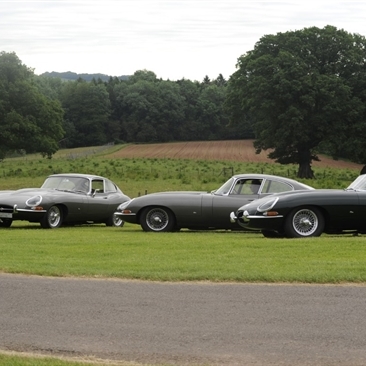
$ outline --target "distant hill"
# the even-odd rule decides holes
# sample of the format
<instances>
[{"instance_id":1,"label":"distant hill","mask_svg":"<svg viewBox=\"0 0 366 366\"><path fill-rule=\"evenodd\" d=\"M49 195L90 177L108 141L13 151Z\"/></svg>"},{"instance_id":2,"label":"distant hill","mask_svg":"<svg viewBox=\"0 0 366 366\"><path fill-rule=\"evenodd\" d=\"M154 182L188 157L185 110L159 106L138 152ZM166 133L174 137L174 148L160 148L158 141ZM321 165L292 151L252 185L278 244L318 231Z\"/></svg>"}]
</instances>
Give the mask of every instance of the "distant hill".
<instances>
[{"instance_id":1,"label":"distant hill","mask_svg":"<svg viewBox=\"0 0 366 366\"><path fill-rule=\"evenodd\" d=\"M46 72L40 75L44 76L56 78L60 78L60 79L73 81L78 79L80 78L86 81L92 81L93 79L97 80L99 79L103 81L107 81L112 77L114 78L116 76L113 76L98 73L94 74L78 74L70 71L66 72L58 72L52 71L54 72ZM123 75L121 76L117 76L118 79L122 80L126 80L130 77L127 75Z\"/></svg>"}]
</instances>

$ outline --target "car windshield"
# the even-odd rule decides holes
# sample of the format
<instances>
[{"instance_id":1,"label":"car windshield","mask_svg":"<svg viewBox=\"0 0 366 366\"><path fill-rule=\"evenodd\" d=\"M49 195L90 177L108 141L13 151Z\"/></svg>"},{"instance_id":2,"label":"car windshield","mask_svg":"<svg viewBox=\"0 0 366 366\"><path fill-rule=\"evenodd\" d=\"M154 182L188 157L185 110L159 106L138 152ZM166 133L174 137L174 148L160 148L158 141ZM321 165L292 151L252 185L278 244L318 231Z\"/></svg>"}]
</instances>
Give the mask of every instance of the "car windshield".
<instances>
[{"instance_id":1,"label":"car windshield","mask_svg":"<svg viewBox=\"0 0 366 366\"><path fill-rule=\"evenodd\" d=\"M362 190L362 191L366 190L366 175L359 175L347 188L347 190Z\"/></svg>"},{"instance_id":2,"label":"car windshield","mask_svg":"<svg viewBox=\"0 0 366 366\"><path fill-rule=\"evenodd\" d=\"M81 192L88 193L90 189L90 183L87 178L79 177L65 177L60 176L56 177L48 177L45 181L41 188L50 189L55 189L64 191Z\"/></svg>"},{"instance_id":3,"label":"car windshield","mask_svg":"<svg viewBox=\"0 0 366 366\"><path fill-rule=\"evenodd\" d=\"M214 194L219 195L225 195L229 194L229 193L234 181L234 178L231 178L223 184L220 188L215 191L213 191Z\"/></svg>"}]
</instances>

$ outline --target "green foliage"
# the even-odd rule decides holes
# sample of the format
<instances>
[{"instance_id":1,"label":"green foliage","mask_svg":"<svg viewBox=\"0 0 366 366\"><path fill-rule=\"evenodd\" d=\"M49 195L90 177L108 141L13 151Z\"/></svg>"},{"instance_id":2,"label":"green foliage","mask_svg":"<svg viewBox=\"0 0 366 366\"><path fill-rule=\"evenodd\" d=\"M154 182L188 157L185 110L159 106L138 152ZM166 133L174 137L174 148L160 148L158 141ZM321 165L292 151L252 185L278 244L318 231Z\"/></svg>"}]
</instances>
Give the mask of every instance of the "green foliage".
<instances>
[{"instance_id":1,"label":"green foliage","mask_svg":"<svg viewBox=\"0 0 366 366\"><path fill-rule=\"evenodd\" d=\"M18 58L14 53L10 53L0 52L0 159L3 159L10 151L14 151L22 149L29 153L34 152L39 152L50 157L58 148L58 142L63 136L64 132L62 126L63 111L60 104L57 100L46 97L33 82L34 78L33 71L27 68Z\"/></svg>"},{"instance_id":2,"label":"green foliage","mask_svg":"<svg viewBox=\"0 0 366 366\"><path fill-rule=\"evenodd\" d=\"M62 105L65 110L65 129L67 133L64 145L70 147L99 145L107 143L107 139L105 130L111 111L109 96L105 84L88 83L81 80L77 82L69 82L64 84L61 96Z\"/></svg>"},{"instance_id":3,"label":"green foliage","mask_svg":"<svg viewBox=\"0 0 366 366\"><path fill-rule=\"evenodd\" d=\"M43 93L53 99L58 99L61 103L65 114L63 125L66 134L60 143L60 147L68 147L85 146L110 142L153 142L211 140L238 138L251 136L247 129L240 126L227 127L228 119L223 104L226 97L226 81L220 74L217 79L212 81L207 78L201 83L187 80L171 81L158 79L152 71L139 70L127 79L111 78L107 82L100 79L87 82L81 78L76 81L69 82L42 76L35 80L38 87Z\"/></svg>"},{"instance_id":4,"label":"green foliage","mask_svg":"<svg viewBox=\"0 0 366 366\"><path fill-rule=\"evenodd\" d=\"M114 159L114 153L124 146L101 146L84 148L59 150L51 160L40 159L39 155L28 155L4 160L0 164L0 190L40 186L49 174L60 173L90 173L105 176L113 180L127 195L134 197L148 193L163 191L188 190L209 191L216 189L224 183L232 174L251 173L261 173L277 175L294 178L316 188L346 188L357 176L359 172L354 170L347 170L314 168L316 179L300 179L296 178L296 166L288 165L230 161L232 162L201 160L177 159L170 158L158 159L154 158L150 159L141 158L129 159Z\"/></svg>"},{"instance_id":5,"label":"green foliage","mask_svg":"<svg viewBox=\"0 0 366 366\"><path fill-rule=\"evenodd\" d=\"M365 119L366 57L366 42L364 37L350 34L331 26L321 29L314 27L301 30L264 36L256 44L253 50L238 59L238 69L229 80L227 104L233 123L247 123L249 115L257 138L255 144L258 151L273 149L268 156L283 164L299 164L298 177L312 178L313 174L310 167L312 160L317 160L317 150L320 144L328 140L328 148L334 152L341 147L344 153L355 148L349 142L357 136L358 141L366 142L360 133L363 129L359 123Z\"/></svg>"}]
</instances>

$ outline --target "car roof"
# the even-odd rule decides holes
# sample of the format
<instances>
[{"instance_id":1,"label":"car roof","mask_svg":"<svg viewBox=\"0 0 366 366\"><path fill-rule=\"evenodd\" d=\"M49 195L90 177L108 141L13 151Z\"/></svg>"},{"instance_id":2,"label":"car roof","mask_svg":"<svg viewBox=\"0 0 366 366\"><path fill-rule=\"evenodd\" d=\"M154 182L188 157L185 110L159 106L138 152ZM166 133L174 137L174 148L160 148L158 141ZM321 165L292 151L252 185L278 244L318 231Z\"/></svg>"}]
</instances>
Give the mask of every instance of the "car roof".
<instances>
[{"instance_id":1,"label":"car roof","mask_svg":"<svg viewBox=\"0 0 366 366\"><path fill-rule=\"evenodd\" d=\"M304 183L297 181L297 180L281 176L273 175L269 174L265 174L255 173L253 174L247 173L243 174L237 174L233 176L233 178L238 179L242 178L257 179L268 179L284 181L297 185L307 187L310 189L314 189L314 188Z\"/></svg>"},{"instance_id":2,"label":"car roof","mask_svg":"<svg viewBox=\"0 0 366 366\"><path fill-rule=\"evenodd\" d=\"M48 176L51 177L77 177L91 179L107 179L101 176L89 174L68 173L61 173L59 174L53 174Z\"/></svg>"}]
</instances>

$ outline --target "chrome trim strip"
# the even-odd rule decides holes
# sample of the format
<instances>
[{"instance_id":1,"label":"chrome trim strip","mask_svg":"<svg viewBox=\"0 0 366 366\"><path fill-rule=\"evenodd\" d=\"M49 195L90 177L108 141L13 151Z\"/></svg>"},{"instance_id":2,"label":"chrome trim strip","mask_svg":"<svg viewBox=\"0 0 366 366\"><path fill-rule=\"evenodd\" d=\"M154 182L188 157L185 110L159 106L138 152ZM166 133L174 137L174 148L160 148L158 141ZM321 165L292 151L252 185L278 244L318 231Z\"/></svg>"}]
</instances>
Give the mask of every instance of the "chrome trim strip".
<instances>
[{"instance_id":1,"label":"chrome trim strip","mask_svg":"<svg viewBox=\"0 0 366 366\"><path fill-rule=\"evenodd\" d=\"M271 216L259 216L253 215L249 215L244 217L247 219L270 219L281 218L285 217L283 215Z\"/></svg>"},{"instance_id":2,"label":"chrome trim strip","mask_svg":"<svg viewBox=\"0 0 366 366\"><path fill-rule=\"evenodd\" d=\"M18 208L14 209L13 213L15 214L20 212L37 213L45 213L48 211L46 210L39 210L25 209L21 209Z\"/></svg>"}]
</instances>

